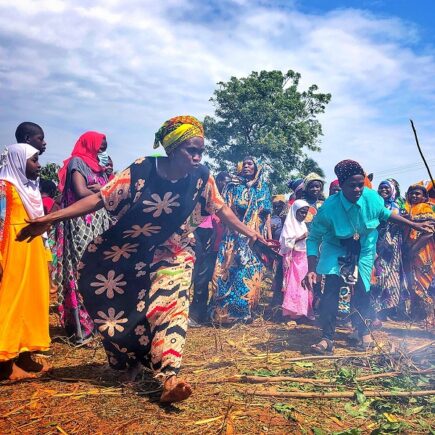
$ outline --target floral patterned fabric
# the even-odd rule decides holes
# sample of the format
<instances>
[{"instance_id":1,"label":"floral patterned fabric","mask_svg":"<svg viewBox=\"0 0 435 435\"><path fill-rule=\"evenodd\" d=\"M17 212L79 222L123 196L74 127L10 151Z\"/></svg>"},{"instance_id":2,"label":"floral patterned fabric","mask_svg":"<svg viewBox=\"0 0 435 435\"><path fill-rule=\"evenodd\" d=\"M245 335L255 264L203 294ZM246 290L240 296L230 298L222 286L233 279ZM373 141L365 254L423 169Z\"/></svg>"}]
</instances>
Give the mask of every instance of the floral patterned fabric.
<instances>
[{"instance_id":1,"label":"floral patterned fabric","mask_svg":"<svg viewBox=\"0 0 435 435\"><path fill-rule=\"evenodd\" d=\"M263 265L261 261L249 246L249 238L240 234L230 231L224 237L220 245L213 283L213 297L211 309L211 317L213 321L223 324L239 321L249 321L251 317L251 310L258 303L263 275ZM227 185L224 194L225 201L232 209L241 221L249 227L263 234L267 216L271 213L272 205L269 187L263 180L262 169L258 166L254 180L249 181L241 177L235 179Z\"/></svg>"},{"instance_id":2,"label":"floral patterned fabric","mask_svg":"<svg viewBox=\"0 0 435 435\"><path fill-rule=\"evenodd\" d=\"M115 177L101 192L105 207L116 219L117 224L90 243L79 267L81 276L79 283L86 307L103 337L103 343L111 366L116 369L123 369L137 362L147 365L161 377L179 373L186 332L188 313L188 291L195 259L193 249L194 239L193 232L206 216L217 212L224 205L213 178L204 166L200 166L195 172L176 182L165 180L158 175L157 165L160 158L141 158Z\"/></svg>"},{"instance_id":3,"label":"floral patterned fabric","mask_svg":"<svg viewBox=\"0 0 435 435\"><path fill-rule=\"evenodd\" d=\"M372 279L371 294L374 308L376 312L397 307L400 301L408 298L406 277L403 262L402 248L403 244L403 232L400 226L390 221L380 223L378 230L378 238L376 251L377 255L374 265L374 271ZM388 185L392 192L389 198L384 199L385 207L393 213L404 214L405 210L401 201L399 186L396 180L392 179L387 179L380 183L379 188L384 184Z\"/></svg>"}]
</instances>

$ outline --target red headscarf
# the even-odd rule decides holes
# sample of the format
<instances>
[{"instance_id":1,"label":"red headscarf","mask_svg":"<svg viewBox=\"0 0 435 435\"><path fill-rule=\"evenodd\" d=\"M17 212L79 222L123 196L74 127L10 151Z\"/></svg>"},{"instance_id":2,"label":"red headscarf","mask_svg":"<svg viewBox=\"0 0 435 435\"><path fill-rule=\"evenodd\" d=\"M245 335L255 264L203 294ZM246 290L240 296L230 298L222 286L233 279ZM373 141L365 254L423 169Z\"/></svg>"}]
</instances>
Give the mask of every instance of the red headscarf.
<instances>
[{"instance_id":1,"label":"red headscarf","mask_svg":"<svg viewBox=\"0 0 435 435\"><path fill-rule=\"evenodd\" d=\"M73 157L79 157L89 166L91 170L97 173L105 170L106 169L100 166L98 158L98 153L101 147L102 141L106 138L104 134L92 131L88 131L80 136L74 147L70 157L63 162L63 167L60 169L58 174L59 178L59 182L58 189L62 192L65 186L68 164Z\"/></svg>"}]
</instances>

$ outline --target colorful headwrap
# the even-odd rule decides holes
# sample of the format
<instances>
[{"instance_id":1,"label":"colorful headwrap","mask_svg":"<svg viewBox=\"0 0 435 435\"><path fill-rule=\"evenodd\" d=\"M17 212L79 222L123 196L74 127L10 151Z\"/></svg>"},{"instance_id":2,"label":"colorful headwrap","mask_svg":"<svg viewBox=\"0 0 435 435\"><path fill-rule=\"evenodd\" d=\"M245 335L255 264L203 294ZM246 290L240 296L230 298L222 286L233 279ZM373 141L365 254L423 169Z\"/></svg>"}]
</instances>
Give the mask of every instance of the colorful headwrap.
<instances>
[{"instance_id":1,"label":"colorful headwrap","mask_svg":"<svg viewBox=\"0 0 435 435\"><path fill-rule=\"evenodd\" d=\"M321 176L314 172L311 173L309 173L304 179L303 181L306 189L306 186L307 188L309 184L314 181L318 181L324 185L324 180Z\"/></svg>"},{"instance_id":2,"label":"colorful headwrap","mask_svg":"<svg viewBox=\"0 0 435 435\"><path fill-rule=\"evenodd\" d=\"M249 160L253 162L255 167L255 174L256 174L258 170L258 166L256 160L251 156L246 156L243 160L237 163L236 170L237 175L243 177L242 173L243 167L244 162Z\"/></svg>"},{"instance_id":3,"label":"colorful headwrap","mask_svg":"<svg viewBox=\"0 0 435 435\"><path fill-rule=\"evenodd\" d=\"M344 160L335 165L334 171L339 181L340 185L341 185L349 178L355 175L361 175L365 176L365 172L359 163L355 161L351 160Z\"/></svg>"},{"instance_id":4,"label":"colorful headwrap","mask_svg":"<svg viewBox=\"0 0 435 435\"><path fill-rule=\"evenodd\" d=\"M339 180L337 179L335 180L334 180L330 183L329 188L330 191L333 187L339 186Z\"/></svg>"},{"instance_id":5,"label":"colorful headwrap","mask_svg":"<svg viewBox=\"0 0 435 435\"><path fill-rule=\"evenodd\" d=\"M382 186L386 185L391 189L391 194L389 198L384 199L384 203L387 208L394 211L396 210L400 212L404 205L402 198L400 196L400 190L398 182L395 179L389 178L384 180L379 184L378 191L380 190Z\"/></svg>"},{"instance_id":6,"label":"colorful headwrap","mask_svg":"<svg viewBox=\"0 0 435 435\"><path fill-rule=\"evenodd\" d=\"M194 137L204 137L204 131L202 123L199 120L192 116L177 116L166 121L160 128L155 135L154 147L155 149L162 145L168 155L177 148L183 142Z\"/></svg>"},{"instance_id":7,"label":"colorful headwrap","mask_svg":"<svg viewBox=\"0 0 435 435\"><path fill-rule=\"evenodd\" d=\"M290 180L287 184L288 187L295 193L299 191L299 190L303 190L305 188L304 181L304 180L300 178L301 179Z\"/></svg>"},{"instance_id":8,"label":"colorful headwrap","mask_svg":"<svg viewBox=\"0 0 435 435\"><path fill-rule=\"evenodd\" d=\"M381 183L379 185L378 190L380 190L382 186L386 185L387 186L390 188L391 192L391 194L387 201L393 201L396 199L397 195L396 187L395 184L388 179L381 181Z\"/></svg>"},{"instance_id":9,"label":"colorful headwrap","mask_svg":"<svg viewBox=\"0 0 435 435\"><path fill-rule=\"evenodd\" d=\"M263 166L260 158L257 160L250 156L247 156L240 162L236 166L236 175L237 176L233 177L232 183L239 184L245 184L249 187L260 185L264 182ZM254 176L251 180L242 175L243 164L246 160L250 160L254 162L255 170Z\"/></svg>"}]
</instances>

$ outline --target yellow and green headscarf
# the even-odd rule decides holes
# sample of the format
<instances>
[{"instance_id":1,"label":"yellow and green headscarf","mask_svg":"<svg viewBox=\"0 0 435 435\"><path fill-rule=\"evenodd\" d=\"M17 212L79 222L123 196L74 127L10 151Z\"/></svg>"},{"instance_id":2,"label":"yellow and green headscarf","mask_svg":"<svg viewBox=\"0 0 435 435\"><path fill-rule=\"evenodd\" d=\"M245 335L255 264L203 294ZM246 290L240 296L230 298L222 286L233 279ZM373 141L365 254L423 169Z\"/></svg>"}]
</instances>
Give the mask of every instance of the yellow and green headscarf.
<instances>
[{"instance_id":1,"label":"yellow and green headscarf","mask_svg":"<svg viewBox=\"0 0 435 435\"><path fill-rule=\"evenodd\" d=\"M163 146L167 154L169 154L173 151L183 142L194 137L204 137L204 131L202 123L197 119L194 116L177 116L166 121L160 128L155 135L154 148L158 148L160 144Z\"/></svg>"}]
</instances>

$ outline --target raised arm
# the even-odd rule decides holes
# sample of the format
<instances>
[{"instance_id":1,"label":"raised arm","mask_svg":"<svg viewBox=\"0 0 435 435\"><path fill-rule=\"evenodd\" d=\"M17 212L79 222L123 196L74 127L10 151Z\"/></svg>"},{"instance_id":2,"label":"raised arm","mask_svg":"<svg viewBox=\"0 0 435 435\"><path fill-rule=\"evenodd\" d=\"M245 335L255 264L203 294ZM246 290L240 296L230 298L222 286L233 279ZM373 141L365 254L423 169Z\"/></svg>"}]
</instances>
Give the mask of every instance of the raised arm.
<instances>
[{"instance_id":1,"label":"raised arm","mask_svg":"<svg viewBox=\"0 0 435 435\"><path fill-rule=\"evenodd\" d=\"M60 221L78 217L100 210L104 204L100 193L95 193L80 200L68 207L54 212L34 220L30 220L28 225L22 229L16 238L18 241L31 240L47 231L52 224Z\"/></svg>"},{"instance_id":2,"label":"raised arm","mask_svg":"<svg viewBox=\"0 0 435 435\"><path fill-rule=\"evenodd\" d=\"M410 227L418 231L424 232L427 233L433 233L435 229L435 221L421 222L415 222L397 214L391 214L389 218L390 221L409 226Z\"/></svg>"}]
</instances>

